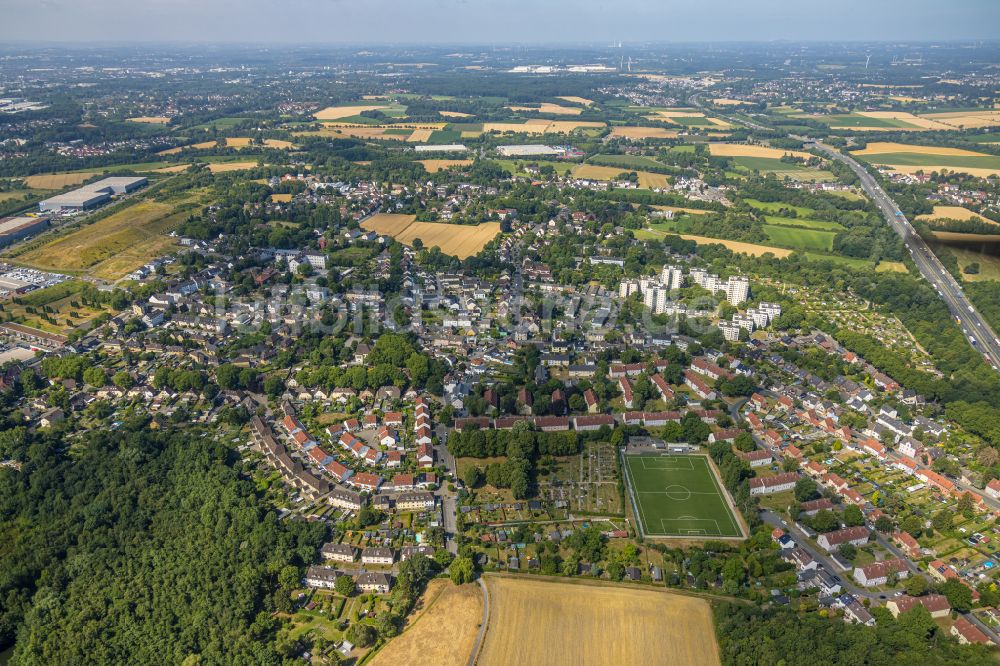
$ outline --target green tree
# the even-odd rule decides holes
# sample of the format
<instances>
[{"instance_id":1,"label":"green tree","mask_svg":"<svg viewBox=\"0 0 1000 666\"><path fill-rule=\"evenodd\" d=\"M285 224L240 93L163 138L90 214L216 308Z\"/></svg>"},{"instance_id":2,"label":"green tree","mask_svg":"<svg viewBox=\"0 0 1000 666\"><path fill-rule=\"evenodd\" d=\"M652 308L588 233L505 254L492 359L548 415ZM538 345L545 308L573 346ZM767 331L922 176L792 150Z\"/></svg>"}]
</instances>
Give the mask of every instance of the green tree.
<instances>
[{"instance_id":1,"label":"green tree","mask_svg":"<svg viewBox=\"0 0 1000 666\"><path fill-rule=\"evenodd\" d=\"M925 578L920 575L911 575L906 580L904 586L906 593L911 596L920 596L926 593L928 589L928 584Z\"/></svg>"},{"instance_id":2,"label":"green tree","mask_svg":"<svg viewBox=\"0 0 1000 666\"><path fill-rule=\"evenodd\" d=\"M484 478L483 472L478 466L470 465L463 473L462 479L467 488L474 488L479 486L483 482Z\"/></svg>"},{"instance_id":3,"label":"green tree","mask_svg":"<svg viewBox=\"0 0 1000 666\"><path fill-rule=\"evenodd\" d=\"M946 597L953 609L959 612L968 612L972 607L972 591L960 581L956 579L950 579L938 587L938 591Z\"/></svg>"},{"instance_id":4,"label":"green tree","mask_svg":"<svg viewBox=\"0 0 1000 666\"><path fill-rule=\"evenodd\" d=\"M348 597L354 594L356 586L354 580L348 575L342 575L335 578L334 588L338 594Z\"/></svg>"},{"instance_id":5,"label":"green tree","mask_svg":"<svg viewBox=\"0 0 1000 666\"><path fill-rule=\"evenodd\" d=\"M461 556L454 559L449 569L449 574L451 579L455 585L460 585L474 581L474 567L472 559L468 557Z\"/></svg>"}]
</instances>

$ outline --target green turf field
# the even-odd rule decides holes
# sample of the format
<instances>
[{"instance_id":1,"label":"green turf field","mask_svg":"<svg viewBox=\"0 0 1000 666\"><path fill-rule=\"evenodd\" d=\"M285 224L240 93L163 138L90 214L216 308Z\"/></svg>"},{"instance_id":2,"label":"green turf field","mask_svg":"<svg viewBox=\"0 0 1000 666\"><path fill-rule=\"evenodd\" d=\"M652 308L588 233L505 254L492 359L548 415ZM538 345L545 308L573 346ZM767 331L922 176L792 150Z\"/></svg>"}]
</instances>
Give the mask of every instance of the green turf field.
<instances>
[{"instance_id":1,"label":"green turf field","mask_svg":"<svg viewBox=\"0 0 1000 666\"><path fill-rule=\"evenodd\" d=\"M707 457L702 455L653 455L624 455L631 492L644 534L648 536L692 537L743 537L743 532L733 512L727 504L721 484L709 464Z\"/></svg>"}]
</instances>

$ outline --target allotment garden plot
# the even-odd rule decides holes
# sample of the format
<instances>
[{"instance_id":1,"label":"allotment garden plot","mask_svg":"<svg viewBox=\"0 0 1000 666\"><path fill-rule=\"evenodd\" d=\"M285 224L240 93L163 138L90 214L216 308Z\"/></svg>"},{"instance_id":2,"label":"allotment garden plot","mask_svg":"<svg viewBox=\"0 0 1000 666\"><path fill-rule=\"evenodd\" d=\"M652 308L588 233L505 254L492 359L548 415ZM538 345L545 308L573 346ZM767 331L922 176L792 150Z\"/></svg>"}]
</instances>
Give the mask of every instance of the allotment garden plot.
<instances>
[{"instance_id":1,"label":"allotment garden plot","mask_svg":"<svg viewBox=\"0 0 1000 666\"><path fill-rule=\"evenodd\" d=\"M708 538L738 538L746 536L721 484L705 455L625 455L625 462L633 503L643 534L653 537Z\"/></svg>"}]
</instances>

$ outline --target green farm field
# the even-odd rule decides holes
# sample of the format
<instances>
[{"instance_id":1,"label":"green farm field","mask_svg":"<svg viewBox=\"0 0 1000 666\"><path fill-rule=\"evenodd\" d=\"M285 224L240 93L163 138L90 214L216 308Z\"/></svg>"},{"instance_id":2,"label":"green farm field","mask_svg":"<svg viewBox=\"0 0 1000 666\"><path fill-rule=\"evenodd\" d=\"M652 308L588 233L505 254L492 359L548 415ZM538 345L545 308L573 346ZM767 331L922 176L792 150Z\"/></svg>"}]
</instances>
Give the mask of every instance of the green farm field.
<instances>
[{"instance_id":1,"label":"green farm field","mask_svg":"<svg viewBox=\"0 0 1000 666\"><path fill-rule=\"evenodd\" d=\"M795 164L784 162L778 158L745 156L732 157L732 162L739 166L752 171L758 171L764 173L774 173L780 178L787 176L793 179L808 181L826 181L835 179L832 173L816 169L812 169Z\"/></svg>"},{"instance_id":2,"label":"green farm field","mask_svg":"<svg viewBox=\"0 0 1000 666\"><path fill-rule=\"evenodd\" d=\"M764 224L763 229L772 243L782 246L805 250L828 252L832 250L835 233L827 231L803 228L797 228L768 224Z\"/></svg>"},{"instance_id":3,"label":"green farm field","mask_svg":"<svg viewBox=\"0 0 1000 666\"><path fill-rule=\"evenodd\" d=\"M661 168L665 165L649 157L634 155L599 155L589 158L588 162L597 165L641 169L650 167L657 168Z\"/></svg>"},{"instance_id":4,"label":"green farm field","mask_svg":"<svg viewBox=\"0 0 1000 666\"><path fill-rule=\"evenodd\" d=\"M770 213L776 213L782 210L794 210L798 216L807 216L814 213L813 209L801 206L798 206L782 202L765 202L753 199L746 199L743 201L753 208Z\"/></svg>"},{"instance_id":5,"label":"green farm field","mask_svg":"<svg viewBox=\"0 0 1000 666\"><path fill-rule=\"evenodd\" d=\"M839 115L817 116L816 120L837 128L854 128L858 127L869 128L884 128L889 129L893 128L918 129L916 125L907 122L903 120L892 118L877 118L853 114L841 114Z\"/></svg>"},{"instance_id":6,"label":"green farm field","mask_svg":"<svg viewBox=\"0 0 1000 666\"><path fill-rule=\"evenodd\" d=\"M630 488L643 533L649 536L697 538L727 537L736 538L744 536L744 531L729 505L719 481L705 455L625 455L625 460Z\"/></svg>"}]
</instances>

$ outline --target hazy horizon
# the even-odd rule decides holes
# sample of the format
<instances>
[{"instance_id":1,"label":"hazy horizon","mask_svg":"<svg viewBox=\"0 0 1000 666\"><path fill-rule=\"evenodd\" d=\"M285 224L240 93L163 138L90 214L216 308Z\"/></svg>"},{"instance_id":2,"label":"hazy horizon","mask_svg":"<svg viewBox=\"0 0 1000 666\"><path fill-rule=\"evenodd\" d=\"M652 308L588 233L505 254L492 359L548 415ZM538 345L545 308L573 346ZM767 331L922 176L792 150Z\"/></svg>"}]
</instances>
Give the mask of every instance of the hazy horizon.
<instances>
[{"instance_id":1,"label":"hazy horizon","mask_svg":"<svg viewBox=\"0 0 1000 666\"><path fill-rule=\"evenodd\" d=\"M836 4L797 0L715 0L707 10L703 4L676 0L636 0L620 11L609 10L608 4L597 0L556 0L542 3L525 0L433 0L419 4L394 0L370 0L362 5L341 0L294 0L281 4L259 0L0 0L5 19L0 28L0 40L21 43L212 43L227 44L392 45L415 46L441 44L591 45L621 41L627 43L907 41L971 41L996 39L1000 18L1000 3L989 0L955 0L944 10L939 0L843 0Z\"/></svg>"}]
</instances>

